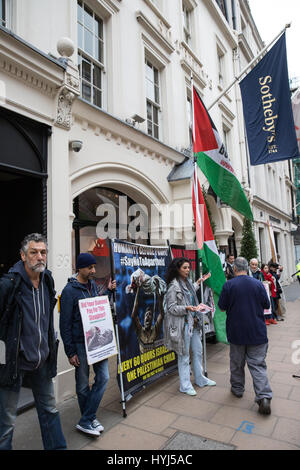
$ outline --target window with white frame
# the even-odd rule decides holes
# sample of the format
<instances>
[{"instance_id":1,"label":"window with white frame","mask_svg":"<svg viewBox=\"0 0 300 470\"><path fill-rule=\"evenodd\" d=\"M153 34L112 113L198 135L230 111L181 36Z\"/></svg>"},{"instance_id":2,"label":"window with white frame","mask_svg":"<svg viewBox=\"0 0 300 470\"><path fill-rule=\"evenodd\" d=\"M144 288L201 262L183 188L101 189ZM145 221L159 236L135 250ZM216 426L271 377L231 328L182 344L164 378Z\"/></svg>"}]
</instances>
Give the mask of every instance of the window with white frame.
<instances>
[{"instance_id":1,"label":"window with white frame","mask_svg":"<svg viewBox=\"0 0 300 470\"><path fill-rule=\"evenodd\" d=\"M159 75L159 71L146 57L145 64L146 90L147 121L147 133L152 136L158 139L159 137L160 106L160 90Z\"/></svg>"},{"instance_id":2,"label":"window with white frame","mask_svg":"<svg viewBox=\"0 0 300 470\"><path fill-rule=\"evenodd\" d=\"M190 45L191 39L191 11L186 4L184 0L182 0L182 4L183 22L183 26L184 40L186 43Z\"/></svg>"},{"instance_id":3,"label":"window with white frame","mask_svg":"<svg viewBox=\"0 0 300 470\"><path fill-rule=\"evenodd\" d=\"M189 128L189 147L192 151L193 147L193 114L192 103L191 90L188 89L187 92L187 103L186 101L187 107L187 112Z\"/></svg>"},{"instance_id":4,"label":"window with white frame","mask_svg":"<svg viewBox=\"0 0 300 470\"><path fill-rule=\"evenodd\" d=\"M104 22L84 1L77 1L77 17L78 39L78 64L81 82L81 97L85 100L100 108L104 107L103 106L104 80Z\"/></svg>"},{"instance_id":5,"label":"window with white frame","mask_svg":"<svg viewBox=\"0 0 300 470\"><path fill-rule=\"evenodd\" d=\"M223 126L223 143L225 147L225 152L226 150L227 155L230 154L231 138L230 129L224 125Z\"/></svg>"},{"instance_id":6,"label":"window with white frame","mask_svg":"<svg viewBox=\"0 0 300 470\"><path fill-rule=\"evenodd\" d=\"M9 28L10 26L10 16L11 0L0 0L0 25L6 28Z\"/></svg>"},{"instance_id":7,"label":"window with white frame","mask_svg":"<svg viewBox=\"0 0 300 470\"><path fill-rule=\"evenodd\" d=\"M225 83L225 55L223 51L218 47L217 48L218 68L218 83L219 87L223 88Z\"/></svg>"},{"instance_id":8,"label":"window with white frame","mask_svg":"<svg viewBox=\"0 0 300 470\"><path fill-rule=\"evenodd\" d=\"M226 0L216 0L216 2L221 10L227 21L228 21L228 16L227 5Z\"/></svg>"}]
</instances>

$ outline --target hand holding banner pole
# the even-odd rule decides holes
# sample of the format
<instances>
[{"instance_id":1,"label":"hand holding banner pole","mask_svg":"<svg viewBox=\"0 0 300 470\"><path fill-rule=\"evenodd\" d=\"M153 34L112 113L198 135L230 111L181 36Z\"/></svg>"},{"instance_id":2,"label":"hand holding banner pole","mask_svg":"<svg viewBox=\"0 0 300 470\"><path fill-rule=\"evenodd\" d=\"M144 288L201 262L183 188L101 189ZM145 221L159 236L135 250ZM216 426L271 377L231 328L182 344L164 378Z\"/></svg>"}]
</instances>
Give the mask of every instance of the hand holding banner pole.
<instances>
[{"instance_id":1,"label":"hand holding banner pole","mask_svg":"<svg viewBox=\"0 0 300 470\"><path fill-rule=\"evenodd\" d=\"M116 304L116 297L115 290L112 290L113 302L113 319L114 319L116 339L118 351L119 376L120 380L121 400L123 412L123 418L127 417L126 410L126 402L124 392L122 369L121 357L120 348L119 336L117 319ZM115 272L114 267L114 262L112 244L113 243L111 239L109 239L110 262L111 266L111 274L112 280L113 280Z\"/></svg>"},{"instance_id":2,"label":"hand holding banner pole","mask_svg":"<svg viewBox=\"0 0 300 470\"><path fill-rule=\"evenodd\" d=\"M203 354L203 366L204 374L207 378L207 368L206 349L206 341L205 326L204 313L202 313L202 321L201 325L202 329L202 334ZM201 303L203 303L204 297L203 280L200 281L201 295ZM200 275L200 279L202 279L203 275L202 257L199 258Z\"/></svg>"}]
</instances>

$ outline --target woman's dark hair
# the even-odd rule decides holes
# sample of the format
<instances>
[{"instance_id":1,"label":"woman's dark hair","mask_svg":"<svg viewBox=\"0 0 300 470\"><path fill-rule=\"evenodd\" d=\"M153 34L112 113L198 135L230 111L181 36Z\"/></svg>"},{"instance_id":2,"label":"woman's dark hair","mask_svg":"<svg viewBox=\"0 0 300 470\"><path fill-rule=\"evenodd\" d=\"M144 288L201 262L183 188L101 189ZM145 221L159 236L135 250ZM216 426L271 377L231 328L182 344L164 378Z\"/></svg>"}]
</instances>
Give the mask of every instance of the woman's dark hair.
<instances>
[{"instance_id":1,"label":"woman's dark hair","mask_svg":"<svg viewBox=\"0 0 300 470\"><path fill-rule=\"evenodd\" d=\"M261 271L263 271L264 267L269 265L265 264L267 263L263 263L262 265L261 263Z\"/></svg>"},{"instance_id":2,"label":"woman's dark hair","mask_svg":"<svg viewBox=\"0 0 300 470\"><path fill-rule=\"evenodd\" d=\"M167 269L166 276L166 281L167 285L169 285L173 279L177 278L179 275L179 270L184 263L190 263L189 259L184 257L179 257L181 258L174 258L171 262Z\"/></svg>"}]
</instances>

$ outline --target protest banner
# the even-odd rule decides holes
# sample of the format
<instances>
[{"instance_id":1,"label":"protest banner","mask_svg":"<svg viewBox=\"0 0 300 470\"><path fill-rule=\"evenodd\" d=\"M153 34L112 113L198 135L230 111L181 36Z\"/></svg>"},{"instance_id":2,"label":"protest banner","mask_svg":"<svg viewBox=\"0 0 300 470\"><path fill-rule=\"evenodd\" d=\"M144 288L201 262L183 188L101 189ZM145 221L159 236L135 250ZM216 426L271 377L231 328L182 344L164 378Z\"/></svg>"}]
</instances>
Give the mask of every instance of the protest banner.
<instances>
[{"instance_id":1,"label":"protest banner","mask_svg":"<svg viewBox=\"0 0 300 470\"><path fill-rule=\"evenodd\" d=\"M269 283L267 281L263 281L263 284L265 288L270 302L270 306L269 309L264 309L264 315L271 315L272 313L271 303L270 292Z\"/></svg>"},{"instance_id":2,"label":"protest banner","mask_svg":"<svg viewBox=\"0 0 300 470\"><path fill-rule=\"evenodd\" d=\"M81 315L84 333L86 351L88 364L91 365L95 363L117 354L117 349L113 324L111 311L108 296L100 296L98 297L87 298L79 300L79 307Z\"/></svg>"},{"instance_id":3,"label":"protest banner","mask_svg":"<svg viewBox=\"0 0 300 470\"><path fill-rule=\"evenodd\" d=\"M127 402L136 393L143 389L148 384L158 379L177 368L177 358L175 352L168 350L163 343L163 320L164 316L163 301L166 290L165 273L171 259L170 247L157 247L145 245L140 245L114 239L112 243L112 251L114 270L114 277L117 281L116 298L116 311L118 328L122 375L124 394ZM118 368L118 382L120 383L120 362Z\"/></svg>"}]
</instances>

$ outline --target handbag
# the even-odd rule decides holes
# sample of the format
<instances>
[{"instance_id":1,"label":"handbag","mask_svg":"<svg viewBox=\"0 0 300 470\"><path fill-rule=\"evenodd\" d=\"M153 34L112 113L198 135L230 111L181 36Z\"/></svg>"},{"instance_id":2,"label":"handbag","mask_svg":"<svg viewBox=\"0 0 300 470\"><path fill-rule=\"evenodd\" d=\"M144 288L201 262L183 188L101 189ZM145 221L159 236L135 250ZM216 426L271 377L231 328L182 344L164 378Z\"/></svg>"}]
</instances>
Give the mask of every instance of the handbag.
<instances>
[{"instance_id":1,"label":"handbag","mask_svg":"<svg viewBox=\"0 0 300 470\"><path fill-rule=\"evenodd\" d=\"M170 325L169 332L170 339L174 342L178 342L179 340L180 335L179 334L179 330L178 325Z\"/></svg>"}]
</instances>

